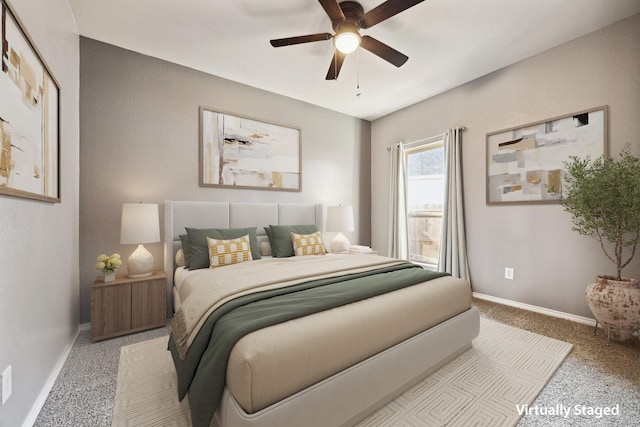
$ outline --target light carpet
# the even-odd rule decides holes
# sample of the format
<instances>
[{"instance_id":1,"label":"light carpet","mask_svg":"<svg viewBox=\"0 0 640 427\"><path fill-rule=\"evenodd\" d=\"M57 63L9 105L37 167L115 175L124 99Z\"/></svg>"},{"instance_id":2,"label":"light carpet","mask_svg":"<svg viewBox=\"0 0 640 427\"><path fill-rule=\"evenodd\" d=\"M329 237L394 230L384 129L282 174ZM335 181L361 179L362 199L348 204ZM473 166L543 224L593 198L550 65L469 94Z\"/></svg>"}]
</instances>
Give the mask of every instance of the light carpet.
<instances>
[{"instance_id":1,"label":"light carpet","mask_svg":"<svg viewBox=\"0 0 640 427\"><path fill-rule=\"evenodd\" d=\"M530 405L571 350L572 344L481 318L480 334L473 342L473 347L358 424L359 427L388 426L513 426L521 419L524 405ZM187 399L179 403L177 399L177 379L166 344L168 336L122 347L121 351L112 421L112 426L136 426L140 427L163 426L191 426Z\"/></svg>"}]
</instances>

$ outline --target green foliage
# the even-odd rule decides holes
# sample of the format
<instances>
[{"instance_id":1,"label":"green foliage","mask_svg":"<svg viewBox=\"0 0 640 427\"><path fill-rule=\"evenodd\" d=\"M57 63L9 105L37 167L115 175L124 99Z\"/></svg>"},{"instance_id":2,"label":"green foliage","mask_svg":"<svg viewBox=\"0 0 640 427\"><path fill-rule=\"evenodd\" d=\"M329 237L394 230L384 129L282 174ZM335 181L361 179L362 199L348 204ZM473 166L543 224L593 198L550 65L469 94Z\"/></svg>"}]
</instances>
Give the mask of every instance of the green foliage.
<instances>
[{"instance_id":1,"label":"green foliage","mask_svg":"<svg viewBox=\"0 0 640 427\"><path fill-rule=\"evenodd\" d=\"M567 173L565 177L566 182L565 197L562 204L573 217L573 229L583 235L590 236L598 240L606 256L617 265L617 280L621 280L622 269L629 264L635 254L636 248L640 240L640 158L631 155L628 143L621 153L619 160L604 156L594 160L571 157L569 161L564 163ZM612 245L605 245L606 241Z\"/></svg>"}]
</instances>

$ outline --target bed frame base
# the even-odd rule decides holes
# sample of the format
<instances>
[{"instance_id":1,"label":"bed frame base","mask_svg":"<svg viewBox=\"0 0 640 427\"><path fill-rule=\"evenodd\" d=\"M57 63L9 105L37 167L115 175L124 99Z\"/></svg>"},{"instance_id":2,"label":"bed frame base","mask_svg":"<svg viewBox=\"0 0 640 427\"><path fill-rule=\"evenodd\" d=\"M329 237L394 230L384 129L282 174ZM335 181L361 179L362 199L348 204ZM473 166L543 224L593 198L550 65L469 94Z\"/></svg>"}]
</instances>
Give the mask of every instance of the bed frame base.
<instances>
[{"instance_id":1,"label":"bed frame base","mask_svg":"<svg viewBox=\"0 0 640 427\"><path fill-rule=\"evenodd\" d=\"M215 416L221 427L276 427L302 425L309 427L350 426L365 418L471 347L471 342L479 333L479 314L476 306L354 366L258 412L251 414L245 412L226 389L220 406Z\"/></svg>"}]
</instances>

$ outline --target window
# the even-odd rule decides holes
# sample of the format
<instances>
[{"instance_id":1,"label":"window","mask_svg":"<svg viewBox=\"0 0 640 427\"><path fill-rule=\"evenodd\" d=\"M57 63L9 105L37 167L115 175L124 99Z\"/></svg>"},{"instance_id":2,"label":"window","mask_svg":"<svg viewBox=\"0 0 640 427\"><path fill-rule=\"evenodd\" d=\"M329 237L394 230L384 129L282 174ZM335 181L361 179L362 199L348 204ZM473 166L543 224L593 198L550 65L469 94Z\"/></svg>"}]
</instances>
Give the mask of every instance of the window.
<instances>
[{"instance_id":1,"label":"window","mask_svg":"<svg viewBox=\"0 0 640 427\"><path fill-rule=\"evenodd\" d=\"M410 260L430 268L436 268L438 263L444 201L444 144L442 138L438 138L405 149L407 172L407 212L409 255Z\"/></svg>"}]
</instances>

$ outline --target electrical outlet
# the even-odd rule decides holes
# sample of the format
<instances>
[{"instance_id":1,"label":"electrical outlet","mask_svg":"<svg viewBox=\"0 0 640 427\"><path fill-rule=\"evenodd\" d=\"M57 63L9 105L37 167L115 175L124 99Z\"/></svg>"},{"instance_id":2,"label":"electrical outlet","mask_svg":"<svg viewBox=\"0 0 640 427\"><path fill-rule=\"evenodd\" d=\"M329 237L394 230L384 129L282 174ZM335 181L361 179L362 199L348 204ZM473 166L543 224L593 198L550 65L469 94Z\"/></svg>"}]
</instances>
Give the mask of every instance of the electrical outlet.
<instances>
[{"instance_id":1,"label":"electrical outlet","mask_svg":"<svg viewBox=\"0 0 640 427\"><path fill-rule=\"evenodd\" d=\"M0 390L0 404L4 405L12 393L12 368L10 364L0 375L0 381L1 385Z\"/></svg>"},{"instance_id":2,"label":"electrical outlet","mask_svg":"<svg viewBox=\"0 0 640 427\"><path fill-rule=\"evenodd\" d=\"M505 267L505 273L504 275L505 279L513 280L514 276L514 270L513 268Z\"/></svg>"}]
</instances>

